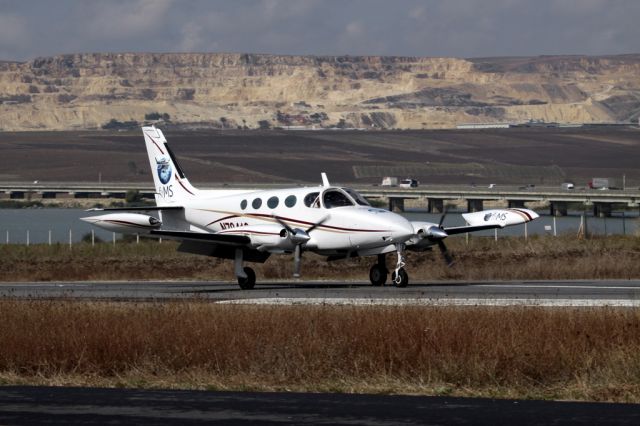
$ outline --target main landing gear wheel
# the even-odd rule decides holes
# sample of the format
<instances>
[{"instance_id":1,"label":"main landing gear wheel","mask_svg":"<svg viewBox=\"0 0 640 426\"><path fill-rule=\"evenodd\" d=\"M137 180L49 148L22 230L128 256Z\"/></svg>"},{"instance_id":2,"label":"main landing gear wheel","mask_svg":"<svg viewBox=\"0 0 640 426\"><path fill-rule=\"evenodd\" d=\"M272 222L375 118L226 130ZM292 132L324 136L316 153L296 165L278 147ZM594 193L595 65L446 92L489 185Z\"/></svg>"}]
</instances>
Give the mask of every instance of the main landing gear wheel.
<instances>
[{"instance_id":1,"label":"main landing gear wheel","mask_svg":"<svg viewBox=\"0 0 640 426\"><path fill-rule=\"evenodd\" d=\"M375 264L371 267L369 276L372 286L380 286L384 285L387 279L388 272L386 268L378 264Z\"/></svg>"},{"instance_id":2,"label":"main landing gear wheel","mask_svg":"<svg viewBox=\"0 0 640 426\"><path fill-rule=\"evenodd\" d=\"M395 270L392 274L392 280L397 287L405 287L407 286L409 282L409 278L407 273L404 268L400 268L398 272L398 276L397 278Z\"/></svg>"},{"instance_id":3,"label":"main landing gear wheel","mask_svg":"<svg viewBox=\"0 0 640 426\"><path fill-rule=\"evenodd\" d=\"M244 267L243 270L247 276L246 278L238 277L238 283L241 289L245 290L249 290L254 288L256 281L256 275L253 269L249 267Z\"/></svg>"}]
</instances>

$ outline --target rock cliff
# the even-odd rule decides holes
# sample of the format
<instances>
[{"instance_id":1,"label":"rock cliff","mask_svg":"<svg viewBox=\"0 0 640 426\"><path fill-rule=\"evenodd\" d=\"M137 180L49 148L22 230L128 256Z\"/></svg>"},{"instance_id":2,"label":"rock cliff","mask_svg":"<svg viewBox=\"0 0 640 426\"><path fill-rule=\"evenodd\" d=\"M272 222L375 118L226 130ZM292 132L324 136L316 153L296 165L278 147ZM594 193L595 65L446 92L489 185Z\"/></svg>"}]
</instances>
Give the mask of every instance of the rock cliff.
<instances>
[{"instance_id":1,"label":"rock cliff","mask_svg":"<svg viewBox=\"0 0 640 426\"><path fill-rule=\"evenodd\" d=\"M544 121L566 123L618 122L636 120L640 111L640 55L628 55L593 57L569 56L470 59L401 57L330 57L239 54L217 54L91 53L38 58L28 62L0 62L0 129L7 131L48 129L53 130L100 128L109 123L113 127L132 125L164 116L175 124L222 127L272 127L276 126L398 128L446 128L465 123Z\"/></svg>"}]
</instances>

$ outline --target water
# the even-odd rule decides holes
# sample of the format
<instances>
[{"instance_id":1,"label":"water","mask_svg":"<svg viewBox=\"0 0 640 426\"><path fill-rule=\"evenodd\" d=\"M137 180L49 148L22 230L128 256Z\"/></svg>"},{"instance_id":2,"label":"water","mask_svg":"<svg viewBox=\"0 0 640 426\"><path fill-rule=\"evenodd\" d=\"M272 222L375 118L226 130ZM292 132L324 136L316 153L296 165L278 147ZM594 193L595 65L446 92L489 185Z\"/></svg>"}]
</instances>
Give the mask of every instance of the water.
<instances>
[{"instance_id":1,"label":"water","mask_svg":"<svg viewBox=\"0 0 640 426\"><path fill-rule=\"evenodd\" d=\"M30 244L43 243L48 243L50 230L52 243L69 243L71 230L71 240L75 243L81 241L83 236L91 233L93 228L96 237L106 241L111 241L113 233L92 226L88 223L80 220L79 218L98 214L78 209L49 208L45 209L0 209L0 243L7 243L7 231L10 243L27 244L27 231ZM121 235L116 234L116 238L121 238Z\"/></svg>"},{"instance_id":2,"label":"water","mask_svg":"<svg viewBox=\"0 0 640 426\"><path fill-rule=\"evenodd\" d=\"M640 227L640 220L637 213L629 214L615 213L612 217L604 218L589 216L583 217L586 224L587 232L592 235L636 235ZM580 212L570 212L568 216L555 217L555 229L556 235L578 235L582 219ZM554 235L554 216L541 216L534 221L526 224L526 234L531 235ZM403 214L410 220L419 220L438 223L442 214L431 214L416 210L409 210ZM525 236L525 225L521 224L497 230L497 236ZM464 226L465 222L460 212L449 212L445 218L444 227ZM473 232L473 235L484 236L495 236L496 230Z\"/></svg>"},{"instance_id":3,"label":"water","mask_svg":"<svg viewBox=\"0 0 640 426\"><path fill-rule=\"evenodd\" d=\"M78 242L93 229L97 237L105 241L112 241L113 233L102 230L80 220L81 217L99 214L94 212L86 212L80 209L59 209L0 209L0 243L6 243L7 230L9 234L9 243L26 244L28 231L30 244L43 243L48 243L50 230L52 243L69 243L69 233L71 229L71 239L74 243ZM603 218L586 217L587 230L590 234L601 235L637 235L640 227L640 220L637 215L622 217L622 213L616 213L615 217ZM556 218L556 235L577 235L580 226L581 216L575 212L568 216ZM553 216L542 216L535 221L527 224L527 235L553 235ZM440 219L440 214L431 214L417 210L410 210L403 214L410 220L418 220L438 223ZM505 236L523 236L525 232L524 224L497 230L498 237ZM446 215L444 227L461 226L465 224L459 212L451 212ZM495 230L476 232L474 235L494 237ZM121 235L116 233L116 239L121 239Z\"/></svg>"}]
</instances>

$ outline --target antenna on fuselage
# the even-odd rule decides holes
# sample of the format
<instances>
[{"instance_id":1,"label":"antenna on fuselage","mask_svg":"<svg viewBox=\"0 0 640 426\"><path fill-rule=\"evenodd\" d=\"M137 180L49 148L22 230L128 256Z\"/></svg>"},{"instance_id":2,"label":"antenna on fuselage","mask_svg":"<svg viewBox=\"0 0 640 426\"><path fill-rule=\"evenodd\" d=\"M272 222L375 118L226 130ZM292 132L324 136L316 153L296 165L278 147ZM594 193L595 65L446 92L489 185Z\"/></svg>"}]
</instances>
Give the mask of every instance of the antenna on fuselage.
<instances>
[{"instance_id":1,"label":"antenna on fuselage","mask_svg":"<svg viewBox=\"0 0 640 426\"><path fill-rule=\"evenodd\" d=\"M323 172L321 173L322 181L322 186L325 187L329 187L330 185L327 175L325 172Z\"/></svg>"}]
</instances>

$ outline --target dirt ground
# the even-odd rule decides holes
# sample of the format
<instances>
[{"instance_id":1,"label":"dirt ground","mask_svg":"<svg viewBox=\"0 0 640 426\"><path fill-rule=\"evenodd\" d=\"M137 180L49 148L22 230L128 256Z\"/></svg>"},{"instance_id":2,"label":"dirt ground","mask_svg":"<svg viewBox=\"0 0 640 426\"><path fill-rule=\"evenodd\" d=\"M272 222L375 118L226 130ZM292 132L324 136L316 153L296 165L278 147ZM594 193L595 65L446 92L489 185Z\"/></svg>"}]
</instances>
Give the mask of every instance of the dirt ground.
<instances>
[{"instance_id":1,"label":"dirt ground","mask_svg":"<svg viewBox=\"0 0 640 426\"><path fill-rule=\"evenodd\" d=\"M481 130L393 131L246 131L230 130L187 131L166 128L165 134L190 179L194 184L224 182L232 183L273 182L309 183L318 181L321 171L327 172L332 181L343 183L380 183L380 176L356 177L356 167L374 167L381 175L387 171L406 171L423 183L445 183L552 184L559 180L571 180L581 187L592 177L626 177L627 186L640 186L640 130L626 127L603 127L599 128L525 128ZM79 131L75 132L0 132L0 181L25 181L124 182L151 182L141 132ZM457 173L455 169L468 170L477 164L494 171L488 174L465 172ZM534 171L524 175L513 172L527 165ZM435 170L446 170L446 174L439 176ZM554 176L549 176L549 170L558 171Z\"/></svg>"}]
</instances>

